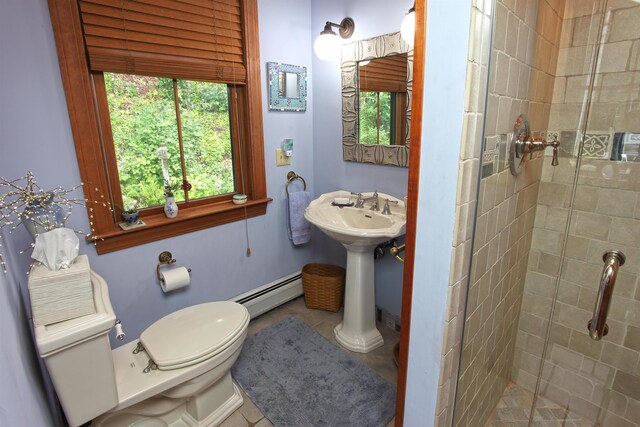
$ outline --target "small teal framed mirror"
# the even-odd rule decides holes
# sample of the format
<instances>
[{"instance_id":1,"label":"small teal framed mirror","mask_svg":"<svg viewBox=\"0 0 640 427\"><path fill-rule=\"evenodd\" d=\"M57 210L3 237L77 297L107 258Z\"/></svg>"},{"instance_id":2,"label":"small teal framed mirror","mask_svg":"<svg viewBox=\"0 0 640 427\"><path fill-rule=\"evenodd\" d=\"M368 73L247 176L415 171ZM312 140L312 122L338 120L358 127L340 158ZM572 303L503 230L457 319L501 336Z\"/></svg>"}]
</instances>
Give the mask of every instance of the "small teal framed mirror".
<instances>
[{"instance_id":1,"label":"small teal framed mirror","mask_svg":"<svg viewBox=\"0 0 640 427\"><path fill-rule=\"evenodd\" d=\"M306 111L307 79L307 74L306 67L280 63L268 62L269 104L269 110L276 111Z\"/></svg>"}]
</instances>

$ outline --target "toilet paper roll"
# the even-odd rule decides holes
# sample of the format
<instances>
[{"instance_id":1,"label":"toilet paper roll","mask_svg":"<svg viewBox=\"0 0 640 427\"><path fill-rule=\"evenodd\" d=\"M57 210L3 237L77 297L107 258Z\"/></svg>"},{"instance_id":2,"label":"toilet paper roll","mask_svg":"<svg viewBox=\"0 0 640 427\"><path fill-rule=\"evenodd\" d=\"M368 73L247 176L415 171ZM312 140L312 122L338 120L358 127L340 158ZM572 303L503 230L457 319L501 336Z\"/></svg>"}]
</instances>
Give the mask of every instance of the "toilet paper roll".
<instances>
[{"instance_id":1,"label":"toilet paper roll","mask_svg":"<svg viewBox=\"0 0 640 427\"><path fill-rule=\"evenodd\" d=\"M183 267L179 267L161 272L161 276L163 279L161 286L164 293L168 292L188 286L190 282L190 276L187 268Z\"/></svg>"}]
</instances>

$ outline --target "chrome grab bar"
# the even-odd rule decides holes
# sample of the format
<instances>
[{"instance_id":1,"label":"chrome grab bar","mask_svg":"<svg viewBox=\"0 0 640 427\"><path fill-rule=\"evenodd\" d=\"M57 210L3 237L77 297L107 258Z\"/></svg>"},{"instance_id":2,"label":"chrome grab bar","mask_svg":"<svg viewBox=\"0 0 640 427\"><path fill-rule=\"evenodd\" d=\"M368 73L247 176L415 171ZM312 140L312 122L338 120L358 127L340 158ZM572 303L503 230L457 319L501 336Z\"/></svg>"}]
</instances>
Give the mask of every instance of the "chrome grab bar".
<instances>
[{"instance_id":1,"label":"chrome grab bar","mask_svg":"<svg viewBox=\"0 0 640 427\"><path fill-rule=\"evenodd\" d=\"M603 258L605 264L600 282L597 298L592 319L588 323L588 328L590 337L595 340L599 340L604 336L608 334L608 326L606 322L609 306L618 272L618 268L624 264L626 259L625 255L619 251L614 250L604 253Z\"/></svg>"}]
</instances>

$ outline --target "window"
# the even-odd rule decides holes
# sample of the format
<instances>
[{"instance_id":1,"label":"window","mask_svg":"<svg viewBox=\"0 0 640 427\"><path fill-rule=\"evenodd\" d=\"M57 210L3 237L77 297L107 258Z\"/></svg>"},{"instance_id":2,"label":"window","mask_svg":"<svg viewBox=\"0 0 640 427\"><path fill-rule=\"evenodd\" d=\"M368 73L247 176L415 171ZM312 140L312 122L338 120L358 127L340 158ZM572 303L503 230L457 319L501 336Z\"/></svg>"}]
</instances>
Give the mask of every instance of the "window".
<instances>
[{"instance_id":1,"label":"window","mask_svg":"<svg viewBox=\"0 0 640 427\"><path fill-rule=\"evenodd\" d=\"M392 132L392 119L391 100L394 94L389 92L370 92L363 91L359 92L360 112L359 124L360 128L360 143L367 144L381 144L390 145L395 144L395 136Z\"/></svg>"},{"instance_id":2,"label":"window","mask_svg":"<svg viewBox=\"0 0 640 427\"><path fill-rule=\"evenodd\" d=\"M378 145L403 145L406 138L407 69L407 54L399 54L358 62L359 93L359 136L360 143Z\"/></svg>"},{"instance_id":3,"label":"window","mask_svg":"<svg viewBox=\"0 0 640 427\"><path fill-rule=\"evenodd\" d=\"M114 197L117 205L125 207L135 205L140 209L164 204L164 176L157 150L164 146L168 153L169 176L178 184L173 190L176 202L183 202L235 193L231 129L232 118L229 107L229 90L226 84L110 73L104 73L103 78L95 78L95 83L104 85L109 111L100 111L101 122L109 121L117 171L118 181L112 183L112 187L119 187L122 198ZM103 128L103 137L108 137L109 129Z\"/></svg>"},{"instance_id":4,"label":"window","mask_svg":"<svg viewBox=\"0 0 640 427\"><path fill-rule=\"evenodd\" d=\"M267 204L264 165L256 0L214 0L185 2L166 0L160 3L149 0L50 0L49 4L81 176L85 185L85 196L91 200L107 199L115 208L115 212L97 208L91 211L98 253L104 253L265 213ZM168 220L159 206L164 203L162 168L156 151L161 143L166 144L171 178L177 183L174 194L181 208L178 218ZM125 232L118 227L120 209L135 201L140 205L146 226ZM234 193L248 194L247 205L237 206L230 201Z\"/></svg>"}]
</instances>

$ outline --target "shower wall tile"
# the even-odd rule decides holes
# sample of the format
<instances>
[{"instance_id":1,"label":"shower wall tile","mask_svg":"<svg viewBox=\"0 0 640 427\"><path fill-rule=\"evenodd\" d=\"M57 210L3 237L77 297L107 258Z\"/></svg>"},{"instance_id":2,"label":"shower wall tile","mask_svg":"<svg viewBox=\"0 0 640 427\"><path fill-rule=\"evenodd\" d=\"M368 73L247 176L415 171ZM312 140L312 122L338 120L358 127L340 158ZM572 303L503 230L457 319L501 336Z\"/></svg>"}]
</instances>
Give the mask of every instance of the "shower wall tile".
<instances>
[{"instance_id":1,"label":"shower wall tile","mask_svg":"<svg viewBox=\"0 0 640 427\"><path fill-rule=\"evenodd\" d=\"M628 396L637 401L640 401L640 378L626 373L618 370L614 379L613 385L613 389L619 392Z\"/></svg>"},{"instance_id":2,"label":"shower wall tile","mask_svg":"<svg viewBox=\"0 0 640 427\"><path fill-rule=\"evenodd\" d=\"M640 352L640 327L628 326L624 342L624 346L631 350L636 350L634 351Z\"/></svg>"},{"instance_id":3,"label":"shower wall tile","mask_svg":"<svg viewBox=\"0 0 640 427\"><path fill-rule=\"evenodd\" d=\"M589 419L610 425L638 426L637 408L639 404L638 391L640 387L640 271L636 261L625 264L620 270L608 319L609 333L602 341L596 342L587 337L586 324L591 318L603 265L602 254L611 249L620 249L629 257L640 259L640 220L637 216L640 164L583 159L579 175L579 184L575 196L573 217L565 250L566 257L562 270L550 340L550 349L544 368L542 395ZM551 309L551 293L555 292L555 272L557 255L562 247L559 241L564 231L561 226L568 214L565 198L554 197L555 193L563 192L572 180L575 163L567 160L552 170L548 163L544 164L538 197L539 215L535 222L522 303L512 380L524 387L534 387L540 353L532 336L542 340L546 331L546 321Z\"/></svg>"},{"instance_id":4,"label":"shower wall tile","mask_svg":"<svg viewBox=\"0 0 640 427\"><path fill-rule=\"evenodd\" d=\"M572 46L593 46L597 41L599 30L599 24L601 20L601 14L596 14L592 15L579 17L571 21L574 23L573 28L573 33Z\"/></svg>"},{"instance_id":5,"label":"shower wall tile","mask_svg":"<svg viewBox=\"0 0 640 427\"><path fill-rule=\"evenodd\" d=\"M605 74L602 80L602 85L600 89L598 101L601 102L613 103L630 101L634 101L638 99L638 93L629 90L629 87L633 85L633 81L636 73L629 71L631 72L618 72Z\"/></svg>"},{"instance_id":6,"label":"shower wall tile","mask_svg":"<svg viewBox=\"0 0 640 427\"><path fill-rule=\"evenodd\" d=\"M610 142L611 136L609 133L586 133L584 137L583 146L583 152L582 154L583 158L609 159L611 155L611 146Z\"/></svg>"},{"instance_id":7,"label":"shower wall tile","mask_svg":"<svg viewBox=\"0 0 640 427\"><path fill-rule=\"evenodd\" d=\"M630 59L629 70L636 71L640 70L640 43L636 40L633 45Z\"/></svg>"},{"instance_id":8,"label":"shower wall tile","mask_svg":"<svg viewBox=\"0 0 640 427\"><path fill-rule=\"evenodd\" d=\"M625 41L604 44L601 55L598 71L600 73L622 72L626 70L628 59L630 55L633 42L629 40Z\"/></svg>"}]
</instances>

